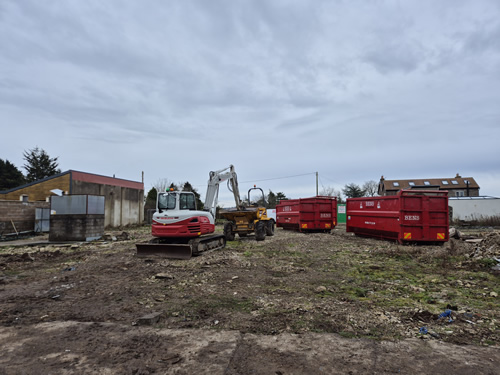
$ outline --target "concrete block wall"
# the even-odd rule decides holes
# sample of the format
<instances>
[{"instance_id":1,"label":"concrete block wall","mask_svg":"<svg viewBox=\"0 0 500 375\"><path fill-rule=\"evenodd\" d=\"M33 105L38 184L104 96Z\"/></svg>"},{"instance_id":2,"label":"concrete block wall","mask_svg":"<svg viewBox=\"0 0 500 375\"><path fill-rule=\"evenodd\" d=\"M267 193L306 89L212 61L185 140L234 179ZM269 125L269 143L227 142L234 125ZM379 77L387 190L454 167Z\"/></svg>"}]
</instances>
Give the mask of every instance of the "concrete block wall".
<instances>
[{"instance_id":1,"label":"concrete block wall","mask_svg":"<svg viewBox=\"0 0 500 375\"><path fill-rule=\"evenodd\" d=\"M50 203L46 202L25 202L4 200L0 200L0 234L9 234L17 232L32 231L34 230L35 222L35 212L36 208L50 208ZM12 221L16 227L12 226Z\"/></svg>"},{"instance_id":2,"label":"concrete block wall","mask_svg":"<svg viewBox=\"0 0 500 375\"><path fill-rule=\"evenodd\" d=\"M50 220L50 224L49 241L89 241L98 239L104 234L104 215L51 215Z\"/></svg>"},{"instance_id":3,"label":"concrete block wall","mask_svg":"<svg viewBox=\"0 0 500 375\"><path fill-rule=\"evenodd\" d=\"M105 196L105 227L117 227L131 225L139 225L143 223L144 219L144 191L142 190L116 186L90 183L88 182L74 181L73 184L72 194L88 194Z\"/></svg>"}]
</instances>

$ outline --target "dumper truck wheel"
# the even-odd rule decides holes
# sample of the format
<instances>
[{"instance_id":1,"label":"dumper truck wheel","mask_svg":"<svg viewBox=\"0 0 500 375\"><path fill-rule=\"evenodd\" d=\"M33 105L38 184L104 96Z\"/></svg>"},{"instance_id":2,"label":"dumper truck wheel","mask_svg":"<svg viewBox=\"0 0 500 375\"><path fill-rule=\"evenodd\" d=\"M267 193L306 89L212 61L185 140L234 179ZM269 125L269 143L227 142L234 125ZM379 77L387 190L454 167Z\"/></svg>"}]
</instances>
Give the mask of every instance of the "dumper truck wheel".
<instances>
[{"instance_id":1,"label":"dumper truck wheel","mask_svg":"<svg viewBox=\"0 0 500 375\"><path fill-rule=\"evenodd\" d=\"M258 221L255 226L255 237L257 241L261 241L265 239L266 233L266 226L265 222L261 221Z\"/></svg>"},{"instance_id":2,"label":"dumper truck wheel","mask_svg":"<svg viewBox=\"0 0 500 375\"><path fill-rule=\"evenodd\" d=\"M224 228L223 232L226 239L226 241L234 241L235 237L235 234L232 229L232 224L231 222L227 222L224 224Z\"/></svg>"},{"instance_id":3,"label":"dumper truck wheel","mask_svg":"<svg viewBox=\"0 0 500 375\"><path fill-rule=\"evenodd\" d=\"M266 235L269 236L273 236L274 234L274 228L275 230L274 222L273 220L270 220L266 221Z\"/></svg>"}]
</instances>

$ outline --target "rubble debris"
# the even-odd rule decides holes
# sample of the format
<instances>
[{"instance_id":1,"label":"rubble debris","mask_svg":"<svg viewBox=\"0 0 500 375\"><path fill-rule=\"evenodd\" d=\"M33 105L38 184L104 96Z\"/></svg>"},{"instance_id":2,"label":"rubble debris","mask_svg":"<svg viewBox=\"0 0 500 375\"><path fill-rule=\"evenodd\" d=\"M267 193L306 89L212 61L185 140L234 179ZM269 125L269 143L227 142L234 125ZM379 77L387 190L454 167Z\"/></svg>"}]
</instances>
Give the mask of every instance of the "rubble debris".
<instances>
[{"instance_id":1,"label":"rubble debris","mask_svg":"<svg viewBox=\"0 0 500 375\"><path fill-rule=\"evenodd\" d=\"M453 227L449 228L449 238L451 238L460 239L462 235L460 231Z\"/></svg>"},{"instance_id":2,"label":"rubble debris","mask_svg":"<svg viewBox=\"0 0 500 375\"><path fill-rule=\"evenodd\" d=\"M500 232L496 231L490 233L485 236L481 242L473 245L476 245L473 252L469 256L472 258L480 259L485 258L491 258L496 259L494 258L500 257Z\"/></svg>"},{"instance_id":3,"label":"rubble debris","mask_svg":"<svg viewBox=\"0 0 500 375\"><path fill-rule=\"evenodd\" d=\"M155 279L174 279L174 276L171 275L166 273L159 273L154 276Z\"/></svg>"},{"instance_id":4,"label":"rubble debris","mask_svg":"<svg viewBox=\"0 0 500 375\"><path fill-rule=\"evenodd\" d=\"M132 324L134 325L152 325L158 323L161 317L162 317L162 313L160 312L154 312L147 315L141 317L137 319L138 320Z\"/></svg>"},{"instance_id":5,"label":"rubble debris","mask_svg":"<svg viewBox=\"0 0 500 375\"><path fill-rule=\"evenodd\" d=\"M123 231L125 232L120 233L122 234L116 235L116 239L119 241L123 241L131 239L130 238L128 232L127 232Z\"/></svg>"},{"instance_id":6,"label":"rubble debris","mask_svg":"<svg viewBox=\"0 0 500 375\"><path fill-rule=\"evenodd\" d=\"M447 317L449 318L448 322L453 322L452 315L452 311L450 309L446 309L444 312L439 315L438 320L442 318L446 318Z\"/></svg>"}]
</instances>

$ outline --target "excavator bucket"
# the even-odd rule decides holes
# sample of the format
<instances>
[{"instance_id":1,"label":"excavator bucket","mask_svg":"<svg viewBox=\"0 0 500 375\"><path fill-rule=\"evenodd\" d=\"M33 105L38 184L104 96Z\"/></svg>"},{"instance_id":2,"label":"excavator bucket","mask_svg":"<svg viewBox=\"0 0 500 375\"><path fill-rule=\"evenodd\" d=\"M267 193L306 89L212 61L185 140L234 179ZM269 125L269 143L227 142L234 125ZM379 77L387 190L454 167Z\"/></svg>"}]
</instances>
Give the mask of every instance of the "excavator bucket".
<instances>
[{"instance_id":1,"label":"excavator bucket","mask_svg":"<svg viewBox=\"0 0 500 375\"><path fill-rule=\"evenodd\" d=\"M165 258L176 259L182 259L184 260L192 258L192 249L191 245L187 244L169 244L147 243L136 243L137 252L137 256L142 257L153 256L157 256Z\"/></svg>"}]
</instances>

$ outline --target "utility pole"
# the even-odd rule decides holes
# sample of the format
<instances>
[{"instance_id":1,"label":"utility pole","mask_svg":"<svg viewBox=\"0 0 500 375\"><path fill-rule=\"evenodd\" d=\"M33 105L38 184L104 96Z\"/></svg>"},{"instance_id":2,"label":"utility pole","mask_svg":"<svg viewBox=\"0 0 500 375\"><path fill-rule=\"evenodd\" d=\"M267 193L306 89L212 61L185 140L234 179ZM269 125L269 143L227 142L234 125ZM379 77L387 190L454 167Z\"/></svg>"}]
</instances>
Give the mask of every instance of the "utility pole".
<instances>
[{"instance_id":1,"label":"utility pole","mask_svg":"<svg viewBox=\"0 0 500 375\"><path fill-rule=\"evenodd\" d=\"M318 196L318 172L316 172L316 196Z\"/></svg>"}]
</instances>

